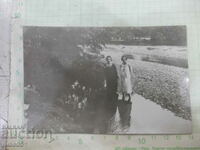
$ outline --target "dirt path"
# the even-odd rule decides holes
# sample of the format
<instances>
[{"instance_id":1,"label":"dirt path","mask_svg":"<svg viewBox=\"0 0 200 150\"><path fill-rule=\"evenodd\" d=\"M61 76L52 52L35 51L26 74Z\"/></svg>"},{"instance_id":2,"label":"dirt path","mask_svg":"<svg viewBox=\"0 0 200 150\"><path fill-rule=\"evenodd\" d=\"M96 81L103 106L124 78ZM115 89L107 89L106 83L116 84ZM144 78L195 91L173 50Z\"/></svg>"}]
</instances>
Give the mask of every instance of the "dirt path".
<instances>
[{"instance_id":1,"label":"dirt path","mask_svg":"<svg viewBox=\"0 0 200 150\"><path fill-rule=\"evenodd\" d=\"M135 94L132 98L133 99L131 116L132 116L131 120L131 124L129 128L122 128L119 122L119 115L118 111L117 111L115 119L116 119L117 125L115 130L114 133L126 133L143 134L143 133L147 134L151 134L156 133L156 134L163 133L163 132L168 134L173 133L189 133L191 130L191 125L192 127L191 121L182 119L182 118L176 116L171 112L167 110L162 108L157 104L151 101L146 99L143 97L139 95Z\"/></svg>"}]
</instances>

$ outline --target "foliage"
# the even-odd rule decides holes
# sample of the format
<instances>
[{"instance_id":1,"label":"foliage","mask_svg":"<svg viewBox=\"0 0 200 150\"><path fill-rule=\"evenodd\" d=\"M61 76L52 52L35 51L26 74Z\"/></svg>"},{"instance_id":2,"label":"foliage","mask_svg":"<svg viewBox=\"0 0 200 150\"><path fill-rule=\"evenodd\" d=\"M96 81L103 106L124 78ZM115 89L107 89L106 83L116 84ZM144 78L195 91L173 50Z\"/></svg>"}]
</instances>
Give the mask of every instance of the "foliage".
<instances>
[{"instance_id":1,"label":"foliage","mask_svg":"<svg viewBox=\"0 0 200 150\"><path fill-rule=\"evenodd\" d=\"M96 90L104 88L103 87L104 75L103 64L98 61L97 60L93 58L94 59L88 59L84 57L81 58L73 62L75 63L72 64L71 71L72 77L75 82L76 79L80 83L88 88L96 89Z\"/></svg>"},{"instance_id":2,"label":"foliage","mask_svg":"<svg viewBox=\"0 0 200 150\"><path fill-rule=\"evenodd\" d=\"M183 45L185 46L187 44L186 39L187 41L186 36L186 31L185 27L181 27L183 28L176 26L172 27L159 27L152 30L151 35L151 40L152 44L157 45Z\"/></svg>"}]
</instances>

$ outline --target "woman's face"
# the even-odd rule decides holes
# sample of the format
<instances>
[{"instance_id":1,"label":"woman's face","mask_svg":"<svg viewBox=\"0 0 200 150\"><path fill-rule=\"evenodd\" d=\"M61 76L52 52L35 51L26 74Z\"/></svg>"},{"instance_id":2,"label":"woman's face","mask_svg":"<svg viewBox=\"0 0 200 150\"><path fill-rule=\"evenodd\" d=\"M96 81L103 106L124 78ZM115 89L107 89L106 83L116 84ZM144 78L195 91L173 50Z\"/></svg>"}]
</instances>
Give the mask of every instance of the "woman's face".
<instances>
[{"instance_id":1,"label":"woman's face","mask_svg":"<svg viewBox=\"0 0 200 150\"><path fill-rule=\"evenodd\" d=\"M125 63L127 62L127 58L126 57L122 57L122 62Z\"/></svg>"},{"instance_id":2,"label":"woman's face","mask_svg":"<svg viewBox=\"0 0 200 150\"><path fill-rule=\"evenodd\" d=\"M107 62L109 65L112 61L112 58L110 57L107 58Z\"/></svg>"}]
</instances>

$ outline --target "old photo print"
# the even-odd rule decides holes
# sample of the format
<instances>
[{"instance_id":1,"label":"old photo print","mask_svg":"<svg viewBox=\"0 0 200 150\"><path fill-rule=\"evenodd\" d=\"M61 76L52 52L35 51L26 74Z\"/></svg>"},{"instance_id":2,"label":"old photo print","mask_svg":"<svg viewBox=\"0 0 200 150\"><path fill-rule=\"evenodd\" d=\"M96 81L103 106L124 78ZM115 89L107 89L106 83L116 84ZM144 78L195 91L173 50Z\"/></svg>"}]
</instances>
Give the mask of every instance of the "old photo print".
<instances>
[{"instance_id":1,"label":"old photo print","mask_svg":"<svg viewBox=\"0 0 200 150\"><path fill-rule=\"evenodd\" d=\"M27 121L26 125L28 129L42 130L43 129L50 130L54 133L84 133L107 134L174 134L191 133L192 129L191 113L189 89L189 79L187 49L187 33L186 26L130 27L34 27L28 26L23 28L24 60L24 102L26 107L25 114Z\"/></svg>"}]
</instances>

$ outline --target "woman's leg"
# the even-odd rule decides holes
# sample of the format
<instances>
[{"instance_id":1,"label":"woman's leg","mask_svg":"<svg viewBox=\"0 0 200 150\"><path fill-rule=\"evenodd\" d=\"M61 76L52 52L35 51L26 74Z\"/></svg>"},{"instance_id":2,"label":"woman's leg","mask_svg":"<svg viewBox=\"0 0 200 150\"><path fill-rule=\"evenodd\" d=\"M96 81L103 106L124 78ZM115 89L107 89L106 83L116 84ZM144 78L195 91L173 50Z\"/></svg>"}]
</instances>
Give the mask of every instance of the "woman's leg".
<instances>
[{"instance_id":1,"label":"woman's leg","mask_svg":"<svg viewBox=\"0 0 200 150\"><path fill-rule=\"evenodd\" d=\"M123 95L122 100L126 101L131 102L131 94L127 93L123 93ZM126 99L128 96L128 100Z\"/></svg>"},{"instance_id":2,"label":"woman's leg","mask_svg":"<svg viewBox=\"0 0 200 150\"><path fill-rule=\"evenodd\" d=\"M131 94L127 94L128 96L128 102L131 102Z\"/></svg>"},{"instance_id":3,"label":"woman's leg","mask_svg":"<svg viewBox=\"0 0 200 150\"><path fill-rule=\"evenodd\" d=\"M129 114L128 112L129 115L127 119L127 125L130 126L131 116L132 105L131 98L131 94L128 94L129 100L128 98L128 102L130 106L129 107L129 112L128 110Z\"/></svg>"},{"instance_id":4,"label":"woman's leg","mask_svg":"<svg viewBox=\"0 0 200 150\"><path fill-rule=\"evenodd\" d=\"M122 100L125 101L125 95L126 95L123 91L122 96Z\"/></svg>"}]
</instances>

